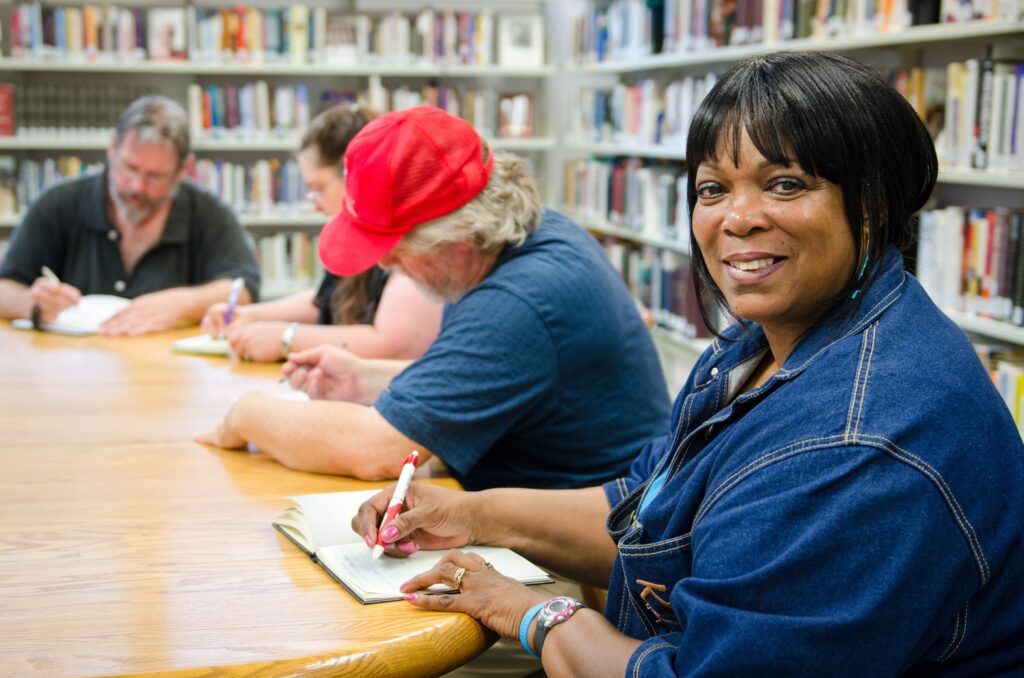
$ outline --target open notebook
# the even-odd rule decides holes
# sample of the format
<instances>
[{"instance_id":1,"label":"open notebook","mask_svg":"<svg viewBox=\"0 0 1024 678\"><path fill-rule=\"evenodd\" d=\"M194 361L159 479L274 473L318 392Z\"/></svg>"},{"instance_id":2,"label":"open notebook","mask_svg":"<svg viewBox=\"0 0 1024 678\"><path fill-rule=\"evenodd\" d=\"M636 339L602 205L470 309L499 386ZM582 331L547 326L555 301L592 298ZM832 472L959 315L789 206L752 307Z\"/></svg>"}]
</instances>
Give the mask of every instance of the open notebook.
<instances>
[{"instance_id":1,"label":"open notebook","mask_svg":"<svg viewBox=\"0 0 1024 678\"><path fill-rule=\"evenodd\" d=\"M398 587L410 578L431 568L444 552L420 551L405 559L384 556L375 561L361 537L351 530L350 521L361 504L379 491L367 491L312 494L290 497L297 505L287 509L273 522L273 526L326 570L329 574L363 604L399 600L403 597ZM523 557L506 548L479 546L468 546L461 550L477 553L491 563L500 572L525 584L547 584L553 581L544 571ZM444 592L453 590L437 584L430 591Z\"/></svg>"},{"instance_id":2,"label":"open notebook","mask_svg":"<svg viewBox=\"0 0 1024 678\"><path fill-rule=\"evenodd\" d=\"M177 340L172 343L172 352L178 353L202 355L221 356L227 357L231 355L230 342L226 339L221 339L215 338L208 334L202 334L184 338Z\"/></svg>"},{"instance_id":3,"label":"open notebook","mask_svg":"<svg viewBox=\"0 0 1024 678\"><path fill-rule=\"evenodd\" d=\"M130 304L130 299L109 295L85 295L80 299L79 303L62 311L52 322L42 324L39 329L50 332L79 336L97 333L103 322L112 317ZM19 329L32 329L31 321L24 319L12 321L12 326Z\"/></svg>"}]
</instances>

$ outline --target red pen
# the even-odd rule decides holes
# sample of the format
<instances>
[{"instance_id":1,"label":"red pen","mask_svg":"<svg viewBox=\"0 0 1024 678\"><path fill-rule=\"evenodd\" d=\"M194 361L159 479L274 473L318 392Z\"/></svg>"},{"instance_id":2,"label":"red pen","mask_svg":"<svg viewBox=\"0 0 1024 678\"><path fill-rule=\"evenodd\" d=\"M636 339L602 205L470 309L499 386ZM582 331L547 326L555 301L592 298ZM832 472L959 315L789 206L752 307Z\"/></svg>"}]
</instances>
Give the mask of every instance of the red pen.
<instances>
[{"instance_id":1,"label":"red pen","mask_svg":"<svg viewBox=\"0 0 1024 678\"><path fill-rule=\"evenodd\" d=\"M419 452L414 449L404 461L392 498L379 527L376 543L372 551L372 557L375 561L384 553L385 544L380 537L386 526L397 517L400 511L417 465L419 458Z\"/></svg>"}]
</instances>

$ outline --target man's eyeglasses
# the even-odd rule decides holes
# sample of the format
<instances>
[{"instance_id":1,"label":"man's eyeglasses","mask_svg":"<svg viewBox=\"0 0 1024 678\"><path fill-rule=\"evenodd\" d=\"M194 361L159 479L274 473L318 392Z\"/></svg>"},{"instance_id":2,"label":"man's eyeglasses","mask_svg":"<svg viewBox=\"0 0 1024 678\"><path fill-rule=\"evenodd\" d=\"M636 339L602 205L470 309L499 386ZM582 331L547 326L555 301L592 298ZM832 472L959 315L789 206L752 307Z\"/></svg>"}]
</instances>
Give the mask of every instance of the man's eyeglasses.
<instances>
[{"instance_id":1,"label":"man's eyeglasses","mask_svg":"<svg viewBox=\"0 0 1024 678\"><path fill-rule=\"evenodd\" d=\"M131 181L140 180L147 185L155 187L166 186L174 181L176 173L168 173L144 172L138 168L127 164L115 157L112 163L112 169L123 178Z\"/></svg>"}]
</instances>

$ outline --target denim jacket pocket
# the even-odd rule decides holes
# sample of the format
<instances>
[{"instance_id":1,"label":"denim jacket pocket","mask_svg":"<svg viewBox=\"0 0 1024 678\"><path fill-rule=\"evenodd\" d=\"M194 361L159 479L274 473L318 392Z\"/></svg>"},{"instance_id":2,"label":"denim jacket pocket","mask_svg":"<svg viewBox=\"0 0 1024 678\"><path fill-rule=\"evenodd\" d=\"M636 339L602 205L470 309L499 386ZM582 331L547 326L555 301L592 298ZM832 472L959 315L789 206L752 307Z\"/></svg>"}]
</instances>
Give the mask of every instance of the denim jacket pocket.
<instances>
[{"instance_id":1,"label":"denim jacket pocket","mask_svg":"<svg viewBox=\"0 0 1024 678\"><path fill-rule=\"evenodd\" d=\"M619 543L619 559L630 604L628 615L633 618L625 621L633 628L640 621L650 636L679 631L685 622L678 619L670 604L670 596L675 585L692 573L691 533L652 543L638 543L643 531L641 527L626 535Z\"/></svg>"}]
</instances>

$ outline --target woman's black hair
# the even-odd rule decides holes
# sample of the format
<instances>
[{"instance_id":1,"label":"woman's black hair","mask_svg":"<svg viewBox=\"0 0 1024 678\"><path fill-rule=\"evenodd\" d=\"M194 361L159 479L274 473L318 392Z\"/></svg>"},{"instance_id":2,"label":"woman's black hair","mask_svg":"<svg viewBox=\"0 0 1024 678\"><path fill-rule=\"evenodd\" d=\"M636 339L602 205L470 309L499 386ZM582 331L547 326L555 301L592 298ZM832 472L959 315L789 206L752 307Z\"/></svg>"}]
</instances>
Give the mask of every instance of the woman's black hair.
<instances>
[{"instance_id":1,"label":"woman's black hair","mask_svg":"<svg viewBox=\"0 0 1024 678\"><path fill-rule=\"evenodd\" d=\"M925 125L907 101L875 71L846 57L827 53L803 52L781 52L749 58L731 68L708 93L693 117L687 138L688 203L691 220L697 199L695 179L699 165L708 160L716 160L721 140L736 164L743 130L767 161L783 165L797 164L805 171L839 186L856 254L852 275L833 303L849 299L854 291L871 280L882 253L891 245L903 249L913 240L911 216L927 202L937 177L937 160L933 143ZM721 291L714 282L691 230L692 267L702 318L717 336L703 291L707 290L724 311L732 314ZM869 228L866 252L862 236L864 224ZM861 276L864 261L869 264Z\"/></svg>"}]
</instances>

